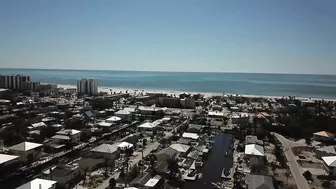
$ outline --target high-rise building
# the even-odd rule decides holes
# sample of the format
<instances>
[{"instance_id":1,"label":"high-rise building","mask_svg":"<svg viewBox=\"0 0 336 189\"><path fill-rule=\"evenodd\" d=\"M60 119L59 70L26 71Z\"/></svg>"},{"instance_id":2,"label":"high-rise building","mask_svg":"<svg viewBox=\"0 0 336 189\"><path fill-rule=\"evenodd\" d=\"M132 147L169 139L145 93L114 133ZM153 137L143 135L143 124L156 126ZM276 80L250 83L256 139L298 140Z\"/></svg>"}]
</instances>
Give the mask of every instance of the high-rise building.
<instances>
[{"instance_id":1,"label":"high-rise building","mask_svg":"<svg viewBox=\"0 0 336 189\"><path fill-rule=\"evenodd\" d=\"M18 75L0 75L0 88L11 89L24 89L24 83L26 82L30 82L30 76Z\"/></svg>"},{"instance_id":2,"label":"high-rise building","mask_svg":"<svg viewBox=\"0 0 336 189\"><path fill-rule=\"evenodd\" d=\"M77 81L77 93L81 94L85 94L94 95L98 94L98 81L96 80L91 79L87 79L83 78L83 79Z\"/></svg>"}]
</instances>

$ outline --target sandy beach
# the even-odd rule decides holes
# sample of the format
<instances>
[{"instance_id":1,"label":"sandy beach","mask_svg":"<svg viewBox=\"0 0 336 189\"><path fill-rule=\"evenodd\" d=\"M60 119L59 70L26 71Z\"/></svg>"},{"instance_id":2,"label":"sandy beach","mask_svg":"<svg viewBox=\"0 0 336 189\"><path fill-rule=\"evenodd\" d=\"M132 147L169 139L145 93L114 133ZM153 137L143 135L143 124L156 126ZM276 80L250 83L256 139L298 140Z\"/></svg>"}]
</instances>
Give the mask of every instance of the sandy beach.
<instances>
[{"instance_id":1,"label":"sandy beach","mask_svg":"<svg viewBox=\"0 0 336 189\"><path fill-rule=\"evenodd\" d=\"M132 95L136 95L138 96L142 95L146 95L146 93L159 93L168 94L166 95L174 96L174 95L178 97L180 93L186 92L193 95L196 94L202 94L206 98L213 96L219 96L223 95L223 93L219 93L201 92L180 91L165 90L155 89L147 89L127 88L112 87L108 87L100 86L102 87L98 87L98 91L101 92L105 92L110 94L115 92L118 93L124 93L128 92ZM259 95L241 94L237 94L244 97L255 98L263 98L267 99L274 98L281 98L284 96L277 96ZM314 100L321 100L332 101L336 101L336 99L329 99L302 97L296 97L296 99L305 100L309 100L307 99ZM68 89L75 88L76 90L76 85L71 85L57 84L58 89L59 88ZM227 95L238 95L236 94L224 93Z\"/></svg>"}]
</instances>

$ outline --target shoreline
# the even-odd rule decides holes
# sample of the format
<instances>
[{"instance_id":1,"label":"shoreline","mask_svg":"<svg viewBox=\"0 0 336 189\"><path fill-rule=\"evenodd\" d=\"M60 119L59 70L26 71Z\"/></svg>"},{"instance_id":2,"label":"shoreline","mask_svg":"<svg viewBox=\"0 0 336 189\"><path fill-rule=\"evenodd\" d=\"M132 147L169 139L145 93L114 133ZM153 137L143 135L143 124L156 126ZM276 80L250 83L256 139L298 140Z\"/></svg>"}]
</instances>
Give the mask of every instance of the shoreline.
<instances>
[{"instance_id":1,"label":"shoreline","mask_svg":"<svg viewBox=\"0 0 336 189\"><path fill-rule=\"evenodd\" d=\"M126 93L127 90L130 94L134 94L134 92L139 93L143 92L145 96L146 93L161 93L169 95L174 96L174 95L179 96L179 94L186 92L192 95L197 94L202 94L206 98L214 96L222 96L223 94L223 93L209 92L199 92L181 91L175 90L155 89L149 89L131 88L111 87L103 86L99 86L98 89L99 92L105 92L109 93L113 92L120 93ZM251 98L255 98L272 99L270 98L276 99L280 99L284 97L288 97L289 96L263 95L243 94L238 94L239 95L243 97ZM336 98L325 98L305 97L297 97L295 96L296 99L301 100L319 100L332 101L336 101ZM57 85L57 88L61 88L68 89L75 88L76 90L77 86L75 85L61 84L51 83L40 83L43 84L53 84ZM224 93L224 94L228 95L238 95L236 94L230 93Z\"/></svg>"}]
</instances>

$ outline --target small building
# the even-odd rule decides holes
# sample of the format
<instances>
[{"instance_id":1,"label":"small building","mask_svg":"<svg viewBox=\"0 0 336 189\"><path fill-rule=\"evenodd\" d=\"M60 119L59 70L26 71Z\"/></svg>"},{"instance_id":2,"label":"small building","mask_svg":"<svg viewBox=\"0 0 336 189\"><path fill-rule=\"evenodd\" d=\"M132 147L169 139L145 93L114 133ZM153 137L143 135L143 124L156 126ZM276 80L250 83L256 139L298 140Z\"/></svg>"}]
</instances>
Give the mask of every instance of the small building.
<instances>
[{"instance_id":1,"label":"small building","mask_svg":"<svg viewBox=\"0 0 336 189\"><path fill-rule=\"evenodd\" d=\"M248 113L242 112L240 113L236 113L231 116L232 123L234 124L238 124L245 123L249 122L250 117Z\"/></svg>"},{"instance_id":2,"label":"small building","mask_svg":"<svg viewBox=\"0 0 336 189\"><path fill-rule=\"evenodd\" d=\"M326 157L322 157L323 163L324 166L329 175L336 175L336 156L324 156Z\"/></svg>"},{"instance_id":3,"label":"small building","mask_svg":"<svg viewBox=\"0 0 336 189\"><path fill-rule=\"evenodd\" d=\"M258 140L257 136L249 135L248 134L245 138L245 144L257 144L262 146L263 145L263 141L262 140Z\"/></svg>"},{"instance_id":4,"label":"small building","mask_svg":"<svg viewBox=\"0 0 336 189\"><path fill-rule=\"evenodd\" d=\"M28 127L28 129L32 130L35 129L39 129L41 127L46 127L47 125L43 122L37 122L39 123L35 123Z\"/></svg>"},{"instance_id":5,"label":"small building","mask_svg":"<svg viewBox=\"0 0 336 189\"><path fill-rule=\"evenodd\" d=\"M138 126L137 127L139 131L143 131L152 132L156 130L157 130L158 122L153 123L147 122L144 123Z\"/></svg>"},{"instance_id":6,"label":"small building","mask_svg":"<svg viewBox=\"0 0 336 189\"><path fill-rule=\"evenodd\" d=\"M316 158L320 159L325 156L336 156L336 153L335 146L324 146L326 147L322 147L315 150L315 154Z\"/></svg>"},{"instance_id":7,"label":"small building","mask_svg":"<svg viewBox=\"0 0 336 189\"><path fill-rule=\"evenodd\" d=\"M188 132L190 133L194 133L198 134L201 133L202 130L204 126L202 125L190 124L188 128Z\"/></svg>"},{"instance_id":8,"label":"small building","mask_svg":"<svg viewBox=\"0 0 336 189\"><path fill-rule=\"evenodd\" d=\"M106 159L112 160L116 160L118 157L120 153L120 151L118 145L120 144L112 144L114 145L108 144L101 144L101 145L97 147L92 149L91 152L92 156L94 157Z\"/></svg>"},{"instance_id":9,"label":"small building","mask_svg":"<svg viewBox=\"0 0 336 189\"><path fill-rule=\"evenodd\" d=\"M43 145L41 144L29 142L23 142L16 145L9 147L9 150L10 154L14 155L19 156L19 161L24 162L32 162L40 157L41 154L42 156Z\"/></svg>"},{"instance_id":10,"label":"small building","mask_svg":"<svg viewBox=\"0 0 336 189\"><path fill-rule=\"evenodd\" d=\"M164 180L160 177L162 176L156 175L155 177L150 179L145 183L144 187L147 189L153 189L160 188L160 187L163 183L162 181Z\"/></svg>"},{"instance_id":11,"label":"small building","mask_svg":"<svg viewBox=\"0 0 336 189\"><path fill-rule=\"evenodd\" d=\"M95 125L101 128L106 131L111 131L113 128L114 123L102 121L98 123Z\"/></svg>"},{"instance_id":12,"label":"small building","mask_svg":"<svg viewBox=\"0 0 336 189\"><path fill-rule=\"evenodd\" d=\"M116 123L121 121L121 118L116 116L113 116L105 120L105 122L110 123Z\"/></svg>"},{"instance_id":13,"label":"small building","mask_svg":"<svg viewBox=\"0 0 336 189\"><path fill-rule=\"evenodd\" d=\"M210 111L209 113L208 111L208 116L212 118L223 118L224 117L224 113L223 112L215 111Z\"/></svg>"},{"instance_id":14,"label":"small building","mask_svg":"<svg viewBox=\"0 0 336 189\"><path fill-rule=\"evenodd\" d=\"M41 179L37 178L38 179L35 179L16 188L17 189L56 189L56 185L57 181Z\"/></svg>"},{"instance_id":15,"label":"small building","mask_svg":"<svg viewBox=\"0 0 336 189\"><path fill-rule=\"evenodd\" d=\"M247 189L274 189L274 187L273 182L271 177L269 176L254 174L248 174L245 179L246 185L247 185Z\"/></svg>"},{"instance_id":16,"label":"small building","mask_svg":"<svg viewBox=\"0 0 336 189\"><path fill-rule=\"evenodd\" d=\"M189 133L185 132L184 134L183 132L182 138L192 139L195 140L199 139L199 135L194 133Z\"/></svg>"},{"instance_id":17,"label":"small building","mask_svg":"<svg viewBox=\"0 0 336 189\"><path fill-rule=\"evenodd\" d=\"M131 119L131 115L132 115L130 111L126 109L122 109L124 110L120 110L114 113L115 116L120 118L124 121L130 121Z\"/></svg>"},{"instance_id":18,"label":"small building","mask_svg":"<svg viewBox=\"0 0 336 189\"><path fill-rule=\"evenodd\" d=\"M188 145L183 144L179 144L175 143L177 144L172 144L168 147L171 148L173 148L175 150L179 153L180 153L181 156L187 156L187 155L190 151L191 147Z\"/></svg>"},{"instance_id":19,"label":"small building","mask_svg":"<svg viewBox=\"0 0 336 189\"><path fill-rule=\"evenodd\" d=\"M334 135L335 134L325 131L321 131L319 132L313 133L313 139L317 141L324 142L328 142L333 141L335 140Z\"/></svg>"},{"instance_id":20,"label":"small building","mask_svg":"<svg viewBox=\"0 0 336 189\"><path fill-rule=\"evenodd\" d=\"M72 183L78 178L80 177L81 173L79 166L76 162L75 164L68 165L70 164L64 165L58 165L44 171L42 171L42 178L44 179L48 179L52 180L57 181L57 185L62 186L60 187L68 188L75 183Z\"/></svg>"},{"instance_id":21,"label":"small building","mask_svg":"<svg viewBox=\"0 0 336 189\"><path fill-rule=\"evenodd\" d=\"M245 155L254 156L265 156L264 150L263 146L262 146L255 144L247 144L249 145L245 145Z\"/></svg>"},{"instance_id":22,"label":"small building","mask_svg":"<svg viewBox=\"0 0 336 189\"><path fill-rule=\"evenodd\" d=\"M13 155L4 154L0 154L0 167L5 167L10 165L18 161L19 160L19 156Z\"/></svg>"},{"instance_id":23,"label":"small building","mask_svg":"<svg viewBox=\"0 0 336 189\"><path fill-rule=\"evenodd\" d=\"M57 134L52 137L52 142L56 144L62 144L66 143L70 141L72 143L79 143L80 141L80 135L81 131L73 129L64 129L66 130L62 130L55 133Z\"/></svg>"},{"instance_id":24,"label":"small building","mask_svg":"<svg viewBox=\"0 0 336 189\"><path fill-rule=\"evenodd\" d=\"M120 142L122 143L118 144L118 148L123 149L129 149L134 147L134 145L130 143L126 142Z\"/></svg>"}]
</instances>

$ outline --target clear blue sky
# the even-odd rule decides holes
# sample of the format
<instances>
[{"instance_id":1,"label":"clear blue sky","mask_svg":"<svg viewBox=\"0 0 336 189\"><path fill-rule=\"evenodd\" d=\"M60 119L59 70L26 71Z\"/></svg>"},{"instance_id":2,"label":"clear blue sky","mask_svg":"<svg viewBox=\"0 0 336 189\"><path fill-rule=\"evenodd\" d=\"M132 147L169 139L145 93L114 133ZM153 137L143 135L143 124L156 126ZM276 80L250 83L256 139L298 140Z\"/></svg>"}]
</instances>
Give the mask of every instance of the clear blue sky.
<instances>
[{"instance_id":1,"label":"clear blue sky","mask_svg":"<svg viewBox=\"0 0 336 189\"><path fill-rule=\"evenodd\" d=\"M214 0L70 0L1 0L0 5L0 67L13 68L38 68L89 69L182 71L244 72L318 73L331 74L336 74L336 0L330 0Z\"/></svg>"}]
</instances>

